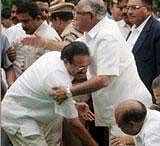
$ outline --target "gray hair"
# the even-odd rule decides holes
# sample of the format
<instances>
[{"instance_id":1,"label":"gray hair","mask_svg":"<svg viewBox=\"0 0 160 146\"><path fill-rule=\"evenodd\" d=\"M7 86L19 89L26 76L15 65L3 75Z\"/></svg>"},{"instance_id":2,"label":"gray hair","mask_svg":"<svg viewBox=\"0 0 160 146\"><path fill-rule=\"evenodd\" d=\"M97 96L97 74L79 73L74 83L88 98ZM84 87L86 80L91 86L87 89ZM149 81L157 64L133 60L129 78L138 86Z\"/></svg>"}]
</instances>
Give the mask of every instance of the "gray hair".
<instances>
[{"instance_id":1,"label":"gray hair","mask_svg":"<svg viewBox=\"0 0 160 146\"><path fill-rule=\"evenodd\" d=\"M80 0L80 2L78 3L82 4L85 11L92 12L97 15L97 19L101 19L106 15L106 11L105 2L104 4L103 0Z\"/></svg>"}]
</instances>

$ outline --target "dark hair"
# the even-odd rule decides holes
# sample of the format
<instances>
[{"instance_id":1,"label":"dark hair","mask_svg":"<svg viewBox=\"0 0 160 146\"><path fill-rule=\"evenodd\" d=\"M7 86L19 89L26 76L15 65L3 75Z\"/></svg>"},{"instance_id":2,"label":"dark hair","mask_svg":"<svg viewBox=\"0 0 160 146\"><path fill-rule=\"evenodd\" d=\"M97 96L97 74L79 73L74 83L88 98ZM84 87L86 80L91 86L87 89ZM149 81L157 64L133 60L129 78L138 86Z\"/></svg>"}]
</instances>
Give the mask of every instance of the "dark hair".
<instances>
[{"instance_id":1,"label":"dark hair","mask_svg":"<svg viewBox=\"0 0 160 146\"><path fill-rule=\"evenodd\" d=\"M11 16L11 8L3 8L1 13L1 17L5 19L9 19Z\"/></svg>"},{"instance_id":2,"label":"dark hair","mask_svg":"<svg viewBox=\"0 0 160 146\"><path fill-rule=\"evenodd\" d=\"M73 61L73 57L76 55L88 55L89 57L89 50L87 46L82 42L78 41L74 41L76 42L71 42L69 45L65 46L61 53L61 59L64 60L69 61L67 62L72 63Z\"/></svg>"},{"instance_id":3,"label":"dark hair","mask_svg":"<svg viewBox=\"0 0 160 146\"><path fill-rule=\"evenodd\" d=\"M34 18L37 18L35 17L39 15L42 16L42 14L41 10L40 10L35 2L31 2L33 3L23 3L20 5L18 5L17 12L17 14L22 13L28 13L30 17L31 16L34 20Z\"/></svg>"},{"instance_id":4,"label":"dark hair","mask_svg":"<svg viewBox=\"0 0 160 146\"><path fill-rule=\"evenodd\" d=\"M148 5L152 6L153 4L153 0L142 0L142 2Z\"/></svg>"},{"instance_id":5,"label":"dark hair","mask_svg":"<svg viewBox=\"0 0 160 146\"><path fill-rule=\"evenodd\" d=\"M138 101L137 100L138 104L139 102L140 108L134 108L130 110L127 110L122 116L122 123L125 124L129 123L130 121L139 122L144 121L145 118L147 113L147 110L144 104Z\"/></svg>"},{"instance_id":6,"label":"dark hair","mask_svg":"<svg viewBox=\"0 0 160 146\"><path fill-rule=\"evenodd\" d=\"M160 87L160 75L158 76L153 80L152 85L152 89L157 88L155 87Z\"/></svg>"},{"instance_id":7,"label":"dark hair","mask_svg":"<svg viewBox=\"0 0 160 146\"><path fill-rule=\"evenodd\" d=\"M58 16L58 18L64 21L72 20L73 18L73 13L71 12L54 12L56 13L52 13L51 18L56 20Z\"/></svg>"}]
</instances>

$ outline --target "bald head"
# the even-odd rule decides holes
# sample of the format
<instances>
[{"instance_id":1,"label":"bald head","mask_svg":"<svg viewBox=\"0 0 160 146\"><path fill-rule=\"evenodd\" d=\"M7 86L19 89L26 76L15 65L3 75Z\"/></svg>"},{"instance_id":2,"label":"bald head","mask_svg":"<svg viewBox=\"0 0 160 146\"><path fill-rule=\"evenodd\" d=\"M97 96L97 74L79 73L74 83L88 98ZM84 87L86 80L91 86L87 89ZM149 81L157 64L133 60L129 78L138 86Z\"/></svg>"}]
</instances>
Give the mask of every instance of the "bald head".
<instances>
[{"instance_id":1,"label":"bald head","mask_svg":"<svg viewBox=\"0 0 160 146\"><path fill-rule=\"evenodd\" d=\"M143 123L144 120L146 116L147 112L146 108L143 103L140 102L136 100L127 100L119 104L115 110L115 118L118 125L121 129L123 132L128 133L128 132L130 133L128 134L133 133L131 132L132 128L135 130L133 126L134 126L133 123ZM124 131L123 127L131 128L130 131L125 131ZM136 131L133 132L134 133L136 133Z\"/></svg>"}]
</instances>

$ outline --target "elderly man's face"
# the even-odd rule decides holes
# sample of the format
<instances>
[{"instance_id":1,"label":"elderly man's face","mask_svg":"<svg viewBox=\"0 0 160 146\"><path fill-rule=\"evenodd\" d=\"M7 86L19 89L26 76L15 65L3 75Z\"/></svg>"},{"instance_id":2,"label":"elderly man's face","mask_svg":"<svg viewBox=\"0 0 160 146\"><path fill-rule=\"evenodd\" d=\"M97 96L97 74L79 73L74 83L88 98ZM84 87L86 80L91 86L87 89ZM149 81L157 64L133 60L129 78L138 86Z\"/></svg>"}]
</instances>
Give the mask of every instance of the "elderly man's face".
<instances>
[{"instance_id":1,"label":"elderly man's face","mask_svg":"<svg viewBox=\"0 0 160 146\"><path fill-rule=\"evenodd\" d=\"M142 22L143 24L143 22L147 17L147 15L146 15L148 11L146 4L143 3L142 0L129 0L127 5L128 11L128 17L131 24L136 24L134 25L139 26Z\"/></svg>"},{"instance_id":2,"label":"elderly man's face","mask_svg":"<svg viewBox=\"0 0 160 146\"><path fill-rule=\"evenodd\" d=\"M83 32L87 32L92 28L93 18L94 17L92 13L88 11L85 11L83 8L83 4L78 3L75 8L75 13L73 23L74 27L79 31L83 33Z\"/></svg>"}]
</instances>

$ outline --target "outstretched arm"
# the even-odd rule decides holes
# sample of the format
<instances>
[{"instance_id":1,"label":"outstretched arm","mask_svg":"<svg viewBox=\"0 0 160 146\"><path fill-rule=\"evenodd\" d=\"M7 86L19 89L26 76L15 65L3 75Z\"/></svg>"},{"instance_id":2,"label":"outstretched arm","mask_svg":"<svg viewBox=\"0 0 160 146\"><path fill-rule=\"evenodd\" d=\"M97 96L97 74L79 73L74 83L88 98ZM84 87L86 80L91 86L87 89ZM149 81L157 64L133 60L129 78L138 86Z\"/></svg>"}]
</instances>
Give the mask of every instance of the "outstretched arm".
<instances>
[{"instance_id":1,"label":"outstretched arm","mask_svg":"<svg viewBox=\"0 0 160 146\"><path fill-rule=\"evenodd\" d=\"M98 145L94 139L93 139L87 130L84 126L80 121L78 118L74 118L76 119L72 119L68 120L69 124L73 127L73 131L75 135L79 137L79 138L85 142L86 142L86 145L89 146L98 146Z\"/></svg>"},{"instance_id":2,"label":"outstretched arm","mask_svg":"<svg viewBox=\"0 0 160 146\"><path fill-rule=\"evenodd\" d=\"M69 42L63 41L57 41L50 39L44 39L40 36L34 35L35 36L27 37L21 40L21 42L23 45L27 45L37 48L42 48L53 51L61 51L65 46L69 44Z\"/></svg>"},{"instance_id":3,"label":"outstretched arm","mask_svg":"<svg viewBox=\"0 0 160 146\"><path fill-rule=\"evenodd\" d=\"M90 93L102 88L108 86L109 82L109 77L104 75L98 75L100 76L96 76L92 78L91 79L79 84L72 86L72 88L70 88L71 92L73 96L84 94ZM54 100L56 100L60 105L67 97L67 89L65 87L61 86L53 88L53 93L52 91L51 96L53 96Z\"/></svg>"}]
</instances>

